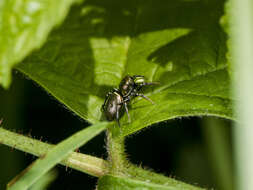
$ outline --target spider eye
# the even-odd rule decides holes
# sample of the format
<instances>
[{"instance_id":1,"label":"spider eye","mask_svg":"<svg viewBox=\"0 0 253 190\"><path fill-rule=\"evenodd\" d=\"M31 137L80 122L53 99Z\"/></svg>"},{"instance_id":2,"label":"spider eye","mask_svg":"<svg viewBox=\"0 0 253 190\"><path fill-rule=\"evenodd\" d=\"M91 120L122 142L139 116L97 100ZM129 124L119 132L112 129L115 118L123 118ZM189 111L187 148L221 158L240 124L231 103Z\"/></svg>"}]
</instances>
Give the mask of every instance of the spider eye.
<instances>
[{"instance_id":1,"label":"spider eye","mask_svg":"<svg viewBox=\"0 0 253 190\"><path fill-rule=\"evenodd\" d=\"M143 76L136 76L134 80L134 81L136 84L140 84L145 82L145 80Z\"/></svg>"}]
</instances>

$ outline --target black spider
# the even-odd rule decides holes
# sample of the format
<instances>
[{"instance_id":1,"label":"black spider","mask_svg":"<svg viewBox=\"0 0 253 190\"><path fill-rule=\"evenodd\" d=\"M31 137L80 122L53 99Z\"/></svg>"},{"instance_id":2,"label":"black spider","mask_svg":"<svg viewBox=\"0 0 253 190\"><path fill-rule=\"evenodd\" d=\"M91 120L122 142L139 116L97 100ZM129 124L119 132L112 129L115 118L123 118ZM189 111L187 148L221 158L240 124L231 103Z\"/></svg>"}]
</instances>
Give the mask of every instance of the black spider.
<instances>
[{"instance_id":1,"label":"black spider","mask_svg":"<svg viewBox=\"0 0 253 190\"><path fill-rule=\"evenodd\" d=\"M119 118L122 107L123 105L128 116L128 120L130 123L130 116L128 110L128 104L134 97L139 96L149 101L153 104L154 104L154 102L143 94L139 92L143 86L150 85L159 84L156 82L146 82L144 76L138 75L131 76L127 75L121 81L119 87L119 89L114 89L106 95L106 97L104 103L102 107L102 111L103 111L105 116L108 121L117 120L119 127L120 125Z\"/></svg>"}]
</instances>

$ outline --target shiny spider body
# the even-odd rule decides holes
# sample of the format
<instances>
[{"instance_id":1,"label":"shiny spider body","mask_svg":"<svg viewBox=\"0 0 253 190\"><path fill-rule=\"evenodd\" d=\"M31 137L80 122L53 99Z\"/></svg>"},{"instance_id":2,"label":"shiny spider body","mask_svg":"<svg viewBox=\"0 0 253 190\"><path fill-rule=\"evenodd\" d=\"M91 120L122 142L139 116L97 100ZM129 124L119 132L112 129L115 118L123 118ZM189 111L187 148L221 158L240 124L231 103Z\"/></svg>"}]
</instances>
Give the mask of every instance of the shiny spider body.
<instances>
[{"instance_id":1,"label":"shiny spider body","mask_svg":"<svg viewBox=\"0 0 253 190\"><path fill-rule=\"evenodd\" d=\"M107 94L103 105L102 107L102 111L103 111L105 116L108 121L112 121L116 119L118 123L119 127L120 125L119 120L121 111L122 111L123 106L128 116L128 120L130 123L130 116L128 110L128 105L133 98L137 96L139 96L149 101L153 104L153 101L141 93L140 92L140 91L143 86L156 84L158 83L146 82L144 76L138 75L131 76L127 75L121 81L119 85L119 89L115 89Z\"/></svg>"}]
</instances>

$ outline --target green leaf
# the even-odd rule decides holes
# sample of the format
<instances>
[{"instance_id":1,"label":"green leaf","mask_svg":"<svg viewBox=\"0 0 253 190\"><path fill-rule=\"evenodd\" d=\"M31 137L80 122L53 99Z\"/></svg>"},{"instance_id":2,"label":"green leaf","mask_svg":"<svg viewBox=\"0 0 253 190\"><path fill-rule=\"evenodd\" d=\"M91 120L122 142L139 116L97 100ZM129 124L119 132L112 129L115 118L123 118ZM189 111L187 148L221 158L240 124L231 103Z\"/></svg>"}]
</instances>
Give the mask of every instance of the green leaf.
<instances>
[{"instance_id":1,"label":"green leaf","mask_svg":"<svg viewBox=\"0 0 253 190\"><path fill-rule=\"evenodd\" d=\"M150 183L150 181L142 181L129 178L115 176L107 175L108 176L103 176L103 177L99 179L98 186L98 190L115 190L119 189L130 190L138 190L142 189L149 190L158 190L156 189L163 190L180 190L184 189L191 190L201 190L201 188L195 187L190 185L182 186L181 184L175 185L171 185L166 184L160 185L161 184Z\"/></svg>"},{"instance_id":2,"label":"green leaf","mask_svg":"<svg viewBox=\"0 0 253 190\"><path fill-rule=\"evenodd\" d=\"M132 101L130 112L132 123L128 125L126 115L121 119L122 129L115 128L115 134L125 136L133 133L151 124L170 119L186 116L193 116L212 115L230 119L232 118L231 100L229 96L229 79L226 67L226 36L219 24L219 20L223 12L223 1L165 1L161 0L155 1L119 1L110 0L100 1L92 0L73 8L63 25L52 33L44 47L30 56L17 68L39 84L71 110L84 119L92 123L96 123L103 119L100 109L106 95L113 87L117 87L121 79L127 74L138 74L146 76L148 81L159 81L160 85L146 88L145 94L157 104L153 105L146 101L138 98Z\"/></svg>"},{"instance_id":3,"label":"green leaf","mask_svg":"<svg viewBox=\"0 0 253 190\"><path fill-rule=\"evenodd\" d=\"M37 160L25 170L18 176L8 185L8 189L12 190L16 190L27 189L42 177L47 172L58 163L65 158L72 152L77 148L83 145L95 136L104 130L106 129L107 123L103 122L104 123L98 123L97 125L93 125L78 132L57 145L57 146L53 147L49 152Z\"/></svg>"},{"instance_id":4,"label":"green leaf","mask_svg":"<svg viewBox=\"0 0 253 190\"><path fill-rule=\"evenodd\" d=\"M31 51L40 47L45 42L47 37L49 33L55 25L59 24L65 17L70 7L76 0L64 0L66 1L56 0L53 1L49 0L28 0L24 1L16 0L4 0L0 2L0 71L0 85L6 88L10 85L11 79L11 70L13 66L19 62L28 55Z\"/></svg>"}]
</instances>

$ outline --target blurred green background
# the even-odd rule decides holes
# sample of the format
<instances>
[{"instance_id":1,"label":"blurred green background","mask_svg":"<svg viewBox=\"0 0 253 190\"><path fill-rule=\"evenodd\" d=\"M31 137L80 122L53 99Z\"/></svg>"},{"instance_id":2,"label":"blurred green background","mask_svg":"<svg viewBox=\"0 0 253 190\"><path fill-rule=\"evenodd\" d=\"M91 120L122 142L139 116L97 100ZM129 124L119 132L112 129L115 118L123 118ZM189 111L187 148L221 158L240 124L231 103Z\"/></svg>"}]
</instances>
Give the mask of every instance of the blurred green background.
<instances>
[{"instance_id":1,"label":"blurred green background","mask_svg":"<svg viewBox=\"0 0 253 190\"><path fill-rule=\"evenodd\" d=\"M141 166L191 184L199 185L206 188L225 189L233 189L232 180L232 159L231 122L227 120L223 120L212 118L188 117L160 123L145 129L138 133L127 138L126 143L126 149L129 160L136 164ZM81 129L89 125L89 124L76 116L65 108L44 90L32 81L25 78L22 74L15 72L14 79L10 89L7 91L0 89L0 118L3 118L4 127L22 134L53 144L57 143ZM1 169L0 176L0 189L5 189L7 183L15 176L29 165L36 157L21 152L8 147L4 145L0 145L0 164ZM58 176L48 189L86 189L88 190L95 189L97 179L96 178L74 170L61 166L57 166ZM107 155L105 147L105 136L104 132L92 140L86 145L80 149L81 152L106 159Z\"/></svg>"}]
</instances>

